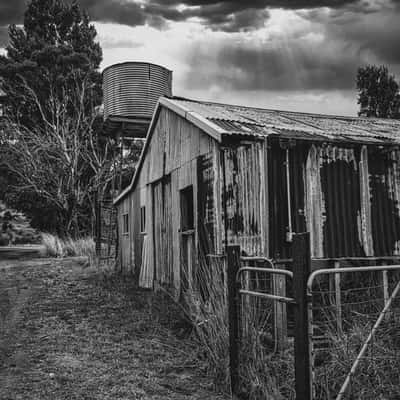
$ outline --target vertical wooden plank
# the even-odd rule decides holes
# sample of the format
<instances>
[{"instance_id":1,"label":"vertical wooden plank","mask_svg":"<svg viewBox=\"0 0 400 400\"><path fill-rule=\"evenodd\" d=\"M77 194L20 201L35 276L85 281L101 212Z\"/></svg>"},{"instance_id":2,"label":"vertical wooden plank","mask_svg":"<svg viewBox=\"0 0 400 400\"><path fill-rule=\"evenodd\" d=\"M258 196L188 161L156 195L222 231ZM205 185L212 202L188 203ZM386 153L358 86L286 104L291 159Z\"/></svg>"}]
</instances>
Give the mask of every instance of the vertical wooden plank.
<instances>
[{"instance_id":1,"label":"vertical wooden plank","mask_svg":"<svg viewBox=\"0 0 400 400\"><path fill-rule=\"evenodd\" d=\"M307 289L307 281L311 271L310 238L310 234L308 233L295 234L293 242L293 281L294 297L296 301L294 350L295 354L295 378L296 400L312 400L312 394L311 352L308 334L309 324Z\"/></svg>"},{"instance_id":2,"label":"vertical wooden plank","mask_svg":"<svg viewBox=\"0 0 400 400\"><path fill-rule=\"evenodd\" d=\"M193 188L193 210L194 224L193 247L193 260L194 268L196 276L196 285L197 283L197 275L200 268L199 263L199 245L198 216L198 190L197 167L197 160L195 159L191 161L191 180Z\"/></svg>"},{"instance_id":3,"label":"vertical wooden plank","mask_svg":"<svg viewBox=\"0 0 400 400\"><path fill-rule=\"evenodd\" d=\"M373 256L374 252L373 247L372 222L371 221L371 205L370 194L369 181L368 158L368 151L366 146L362 146L359 165L360 183L361 216L361 236L360 241L363 245L364 251L366 256Z\"/></svg>"},{"instance_id":4,"label":"vertical wooden plank","mask_svg":"<svg viewBox=\"0 0 400 400\"><path fill-rule=\"evenodd\" d=\"M385 307L389 300L389 288L388 275L388 271L382 271L382 282L383 290L384 305ZM390 311L386 313L385 318L387 320L391 318L392 313Z\"/></svg>"},{"instance_id":5,"label":"vertical wooden plank","mask_svg":"<svg viewBox=\"0 0 400 400\"><path fill-rule=\"evenodd\" d=\"M383 271L382 274L383 288L384 300L384 304L386 305L389 299L388 281L388 273L387 271Z\"/></svg>"},{"instance_id":6,"label":"vertical wooden plank","mask_svg":"<svg viewBox=\"0 0 400 400\"><path fill-rule=\"evenodd\" d=\"M179 235L180 221L180 204L178 184L178 175L177 171L173 171L171 175L171 181L172 203L172 245L173 249L172 253L173 259L173 279L176 299L179 297L180 289L181 276L180 275L180 239Z\"/></svg>"},{"instance_id":7,"label":"vertical wooden plank","mask_svg":"<svg viewBox=\"0 0 400 400\"><path fill-rule=\"evenodd\" d=\"M152 188L152 184L148 184L146 192L146 210L148 210L148 217L149 215L148 224L148 230L147 245L148 255L149 281L154 282L155 263L154 236L154 221L153 214L154 208L153 203Z\"/></svg>"},{"instance_id":8,"label":"vertical wooden plank","mask_svg":"<svg viewBox=\"0 0 400 400\"><path fill-rule=\"evenodd\" d=\"M320 153L318 149L315 145L311 145L306 163L306 180L305 184L306 190L306 219L307 229L310 233L311 255L315 257L323 257L323 232L325 209L321 185L320 170Z\"/></svg>"},{"instance_id":9,"label":"vertical wooden plank","mask_svg":"<svg viewBox=\"0 0 400 400\"><path fill-rule=\"evenodd\" d=\"M274 311L276 334L276 338L274 338L277 344L277 348L279 351L285 348L287 343L287 313L286 304L282 302L276 301L274 303ZM274 274L273 277L274 290L274 294L281 296L286 296L286 278L282 275Z\"/></svg>"},{"instance_id":10,"label":"vertical wooden plank","mask_svg":"<svg viewBox=\"0 0 400 400\"><path fill-rule=\"evenodd\" d=\"M262 210L261 214L263 230L262 240L263 242L263 252L265 257L269 257L270 252L269 233L269 207L268 184L268 139L265 139L262 145L261 150L262 157L261 168L261 177L262 195L263 193L262 202Z\"/></svg>"},{"instance_id":11,"label":"vertical wooden plank","mask_svg":"<svg viewBox=\"0 0 400 400\"><path fill-rule=\"evenodd\" d=\"M221 169L220 155L219 146L215 141L213 144L213 167L214 185L213 189L214 203L214 209L215 231L214 242L215 249L218 254L222 253L223 245L223 234L224 236L222 217L222 198L223 194L222 181L221 175L224 173Z\"/></svg>"},{"instance_id":12,"label":"vertical wooden plank","mask_svg":"<svg viewBox=\"0 0 400 400\"><path fill-rule=\"evenodd\" d=\"M227 262L228 284L228 305L229 327L229 338L230 360L230 374L232 395L237 395L239 390L239 312L238 308L239 304L238 298L239 294L236 279L237 273L240 267L240 246L227 246Z\"/></svg>"},{"instance_id":13,"label":"vertical wooden plank","mask_svg":"<svg viewBox=\"0 0 400 400\"><path fill-rule=\"evenodd\" d=\"M340 273L335 273L334 280L335 278L335 301L336 315L338 334L342 333L342 314L341 293L341 287L340 282L341 280ZM335 269L339 269L341 264L337 261L334 262L334 267Z\"/></svg>"}]
</instances>

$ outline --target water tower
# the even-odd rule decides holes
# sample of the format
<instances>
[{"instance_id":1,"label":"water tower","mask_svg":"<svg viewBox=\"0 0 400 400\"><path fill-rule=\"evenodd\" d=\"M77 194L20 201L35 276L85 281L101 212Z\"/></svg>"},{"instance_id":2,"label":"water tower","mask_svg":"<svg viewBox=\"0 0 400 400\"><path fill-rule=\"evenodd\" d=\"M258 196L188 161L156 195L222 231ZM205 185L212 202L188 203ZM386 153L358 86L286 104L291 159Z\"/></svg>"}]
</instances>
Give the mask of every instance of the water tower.
<instances>
[{"instance_id":1,"label":"water tower","mask_svg":"<svg viewBox=\"0 0 400 400\"><path fill-rule=\"evenodd\" d=\"M113 135L117 135L123 138L145 138L155 107L159 98L164 95L168 96L172 96L172 71L161 66L150 63L142 62L126 62L110 66L103 71L104 114L104 119L107 133Z\"/></svg>"},{"instance_id":2,"label":"water tower","mask_svg":"<svg viewBox=\"0 0 400 400\"><path fill-rule=\"evenodd\" d=\"M104 135L117 143L114 159L116 168L114 178L109 189L103 198L98 194L96 198L96 251L100 260L115 257L116 233L116 218L115 209L112 205L112 199L130 182L137 157L137 152L140 147L137 142L145 139L150 122L157 103L161 96L172 96L172 71L161 66L145 62L125 62L107 67L103 72L103 117L104 121L103 130Z\"/></svg>"}]
</instances>

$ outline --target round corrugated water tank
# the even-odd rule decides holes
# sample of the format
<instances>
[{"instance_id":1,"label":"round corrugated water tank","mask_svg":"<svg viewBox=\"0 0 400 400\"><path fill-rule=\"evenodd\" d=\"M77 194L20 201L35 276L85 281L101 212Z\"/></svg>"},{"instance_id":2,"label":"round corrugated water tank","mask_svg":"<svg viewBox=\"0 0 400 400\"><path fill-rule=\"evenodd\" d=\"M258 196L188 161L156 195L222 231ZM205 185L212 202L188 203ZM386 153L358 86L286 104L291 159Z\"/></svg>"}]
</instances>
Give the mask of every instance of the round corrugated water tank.
<instances>
[{"instance_id":1,"label":"round corrugated water tank","mask_svg":"<svg viewBox=\"0 0 400 400\"><path fill-rule=\"evenodd\" d=\"M103 72L104 115L105 120L112 116L135 118L151 118L158 100L163 95L172 96L172 71L158 65L142 62L126 62L107 67Z\"/></svg>"}]
</instances>

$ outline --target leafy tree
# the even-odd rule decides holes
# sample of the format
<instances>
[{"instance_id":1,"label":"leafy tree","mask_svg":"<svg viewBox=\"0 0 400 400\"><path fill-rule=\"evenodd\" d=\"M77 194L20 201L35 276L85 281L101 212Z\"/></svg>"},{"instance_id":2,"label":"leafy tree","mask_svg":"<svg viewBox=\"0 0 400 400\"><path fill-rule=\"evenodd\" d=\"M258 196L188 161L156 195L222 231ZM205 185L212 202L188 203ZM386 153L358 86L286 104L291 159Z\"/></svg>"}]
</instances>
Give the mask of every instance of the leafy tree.
<instances>
[{"instance_id":1,"label":"leafy tree","mask_svg":"<svg viewBox=\"0 0 400 400\"><path fill-rule=\"evenodd\" d=\"M95 41L96 33L94 26L90 24L87 14L81 11L76 0L71 4L65 4L60 0L32 0L25 11L23 28L13 25L9 26L9 44L7 48L7 56L0 57L0 76L4 77L3 87L9 99L7 112L26 126L31 126L41 120L37 105L32 100L26 90L27 87L31 88L39 98L42 109L49 118L53 112L53 105L49 102L49 98L62 99L78 79L89 79L91 91L87 95L85 101L88 105L99 105L101 101L101 75L98 70L102 57L101 46Z\"/></svg>"},{"instance_id":2,"label":"leafy tree","mask_svg":"<svg viewBox=\"0 0 400 400\"><path fill-rule=\"evenodd\" d=\"M394 75L389 74L387 66L379 66L370 65L359 68L357 74L358 103L360 107L359 115L370 117L387 118L400 118L400 101L399 86L395 79Z\"/></svg>"},{"instance_id":3,"label":"leafy tree","mask_svg":"<svg viewBox=\"0 0 400 400\"><path fill-rule=\"evenodd\" d=\"M93 194L107 185L111 171L109 142L99 146L99 118L96 119L95 107L101 103L101 75L98 70L102 57L100 45L95 41L96 31L85 12L81 11L77 3L68 4L58 0L32 0L27 7L22 28L12 25L9 29L10 43L7 49L7 56L0 56L0 74L3 90L7 93L6 119L0 132L0 165L8 182L5 189L6 199L11 205L24 211L36 221L39 228L58 231L58 233L78 235L89 223Z\"/></svg>"}]
</instances>

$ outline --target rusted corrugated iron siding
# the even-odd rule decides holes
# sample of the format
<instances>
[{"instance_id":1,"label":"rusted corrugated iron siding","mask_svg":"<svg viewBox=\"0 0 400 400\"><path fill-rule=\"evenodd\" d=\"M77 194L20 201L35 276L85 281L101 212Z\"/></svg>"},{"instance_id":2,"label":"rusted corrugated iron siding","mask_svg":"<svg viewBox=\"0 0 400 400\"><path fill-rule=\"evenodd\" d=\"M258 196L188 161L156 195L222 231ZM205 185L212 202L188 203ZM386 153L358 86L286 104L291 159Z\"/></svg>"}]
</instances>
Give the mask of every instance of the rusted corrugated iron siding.
<instances>
[{"instance_id":1,"label":"rusted corrugated iron siding","mask_svg":"<svg viewBox=\"0 0 400 400\"><path fill-rule=\"evenodd\" d=\"M400 169L399 164L400 154L398 150L379 149L378 146L315 144L297 141L295 145L289 146L291 215L293 232L311 231L312 257L323 258L378 256L399 255L400 235L400 214L399 210L400 188ZM287 240L289 222L286 173L286 145L275 139L270 141L268 156L269 228L269 240L271 257L282 258L291 257L291 244Z\"/></svg>"},{"instance_id":2,"label":"rusted corrugated iron siding","mask_svg":"<svg viewBox=\"0 0 400 400\"><path fill-rule=\"evenodd\" d=\"M399 254L400 226L399 199L400 182L399 163L399 158L400 154L398 150L389 150L375 147L369 149L368 153L369 167L369 178L371 201L371 216L373 247L375 254L395 255Z\"/></svg>"},{"instance_id":3,"label":"rusted corrugated iron siding","mask_svg":"<svg viewBox=\"0 0 400 400\"><path fill-rule=\"evenodd\" d=\"M268 183L269 205L269 246L271 256L275 258L288 258L291 254L291 243L286 240L289 225L288 212L288 202L286 168L286 153L285 144L281 144L278 140L272 140L269 145L268 160ZM294 147L289 147L290 187L292 226L294 232L303 232L306 230L305 209L304 172L305 161L308 153L309 145L305 145L300 142Z\"/></svg>"},{"instance_id":4,"label":"rusted corrugated iron siding","mask_svg":"<svg viewBox=\"0 0 400 400\"><path fill-rule=\"evenodd\" d=\"M359 160L360 148L340 148L336 146L327 146L319 148L321 189L324 197L325 216L323 230L323 255L326 257L340 257L345 256L358 257L365 256L362 246L361 239L359 234L360 230L361 200L360 195Z\"/></svg>"},{"instance_id":5,"label":"rusted corrugated iron siding","mask_svg":"<svg viewBox=\"0 0 400 400\"><path fill-rule=\"evenodd\" d=\"M263 233L263 226L266 215L266 210L264 198L264 193L263 174L265 170L263 160L264 142L255 142L251 144L242 145L224 149L222 153L224 169L225 169L223 202L226 213L225 227L228 244L239 244L243 252L250 255L263 255L265 236Z\"/></svg>"}]
</instances>

